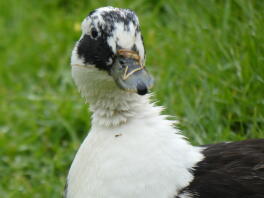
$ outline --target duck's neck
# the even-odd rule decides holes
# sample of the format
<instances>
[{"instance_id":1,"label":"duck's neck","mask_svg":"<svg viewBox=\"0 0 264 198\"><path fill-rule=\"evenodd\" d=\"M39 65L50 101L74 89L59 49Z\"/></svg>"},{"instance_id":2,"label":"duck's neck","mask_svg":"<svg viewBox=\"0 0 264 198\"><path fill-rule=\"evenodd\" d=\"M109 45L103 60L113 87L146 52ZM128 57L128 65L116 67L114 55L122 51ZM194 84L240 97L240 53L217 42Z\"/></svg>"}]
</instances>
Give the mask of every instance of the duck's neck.
<instances>
[{"instance_id":1,"label":"duck's neck","mask_svg":"<svg viewBox=\"0 0 264 198\"><path fill-rule=\"evenodd\" d=\"M108 127L114 127L122 125L128 122L131 118L140 116L143 117L150 113L149 110L152 109L152 113L158 115L162 108L153 106L150 101L150 94L142 96L135 93L131 93L124 91L117 87L111 76L101 75L102 71L93 71L85 70L81 72L78 70L81 68L74 68L73 73L77 85L82 95L86 100L90 107L90 111L92 112L92 125L98 125ZM86 80L90 78L90 81ZM89 76L89 78L86 77Z\"/></svg>"},{"instance_id":2,"label":"duck's neck","mask_svg":"<svg viewBox=\"0 0 264 198\"><path fill-rule=\"evenodd\" d=\"M93 113L92 118L92 125L99 125L107 127L114 127L122 125L128 122L132 118L143 113L146 106L150 106L148 96L139 96L133 93L127 93L117 90L119 91L113 91L105 95L100 96L95 100L90 102L90 111Z\"/></svg>"}]
</instances>

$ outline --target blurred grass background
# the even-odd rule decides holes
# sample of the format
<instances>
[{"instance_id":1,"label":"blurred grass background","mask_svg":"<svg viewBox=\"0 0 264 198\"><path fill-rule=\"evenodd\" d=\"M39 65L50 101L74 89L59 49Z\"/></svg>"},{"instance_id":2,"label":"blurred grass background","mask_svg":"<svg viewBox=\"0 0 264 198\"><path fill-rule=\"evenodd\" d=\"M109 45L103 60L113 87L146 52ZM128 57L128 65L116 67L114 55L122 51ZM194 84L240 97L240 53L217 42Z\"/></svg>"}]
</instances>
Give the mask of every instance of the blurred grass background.
<instances>
[{"instance_id":1,"label":"blurred grass background","mask_svg":"<svg viewBox=\"0 0 264 198\"><path fill-rule=\"evenodd\" d=\"M201 144L264 137L264 1L260 0L153 0L116 1L106 0L101 1L49 0L42 1L26 0L0 1L0 124L0 197L7 198L12 197L61 197L68 169L73 157L89 128L89 113L71 79L69 61L72 47L80 35L78 27L83 18L94 8L109 5L135 10L140 19L147 52L147 65L156 78L156 85L154 89L158 103L167 107L166 113L177 116L181 123L180 127L188 138L195 144Z\"/></svg>"}]
</instances>

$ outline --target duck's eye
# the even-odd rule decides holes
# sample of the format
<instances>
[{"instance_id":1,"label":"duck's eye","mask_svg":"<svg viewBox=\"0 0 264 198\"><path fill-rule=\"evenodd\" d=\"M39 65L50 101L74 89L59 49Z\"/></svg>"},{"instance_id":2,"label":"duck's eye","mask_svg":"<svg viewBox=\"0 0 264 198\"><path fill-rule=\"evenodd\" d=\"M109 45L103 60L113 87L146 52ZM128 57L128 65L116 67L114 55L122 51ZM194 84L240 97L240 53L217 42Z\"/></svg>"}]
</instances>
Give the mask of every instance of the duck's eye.
<instances>
[{"instance_id":1,"label":"duck's eye","mask_svg":"<svg viewBox=\"0 0 264 198\"><path fill-rule=\"evenodd\" d=\"M98 33L96 29L94 27L91 31L91 34L93 38L96 38L98 35Z\"/></svg>"}]
</instances>

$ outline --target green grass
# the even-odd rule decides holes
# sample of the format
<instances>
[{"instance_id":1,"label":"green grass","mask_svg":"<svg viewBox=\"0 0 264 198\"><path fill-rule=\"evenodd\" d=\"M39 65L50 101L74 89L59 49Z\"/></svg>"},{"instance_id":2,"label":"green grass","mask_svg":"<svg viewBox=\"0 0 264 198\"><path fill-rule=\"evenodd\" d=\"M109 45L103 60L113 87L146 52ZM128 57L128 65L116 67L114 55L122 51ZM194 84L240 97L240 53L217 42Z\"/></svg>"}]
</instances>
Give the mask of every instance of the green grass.
<instances>
[{"instance_id":1,"label":"green grass","mask_svg":"<svg viewBox=\"0 0 264 198\"><path fill-rule=\"evenodd\" d=\"M235 0L231 1L209 0L165 0L101 1L48 0L44 1L9 0L11 1L0 1L0 58L1 62L0 71L0 197L7 198L12 197L61 197L68 169L76 151L89 128L89 113L71 79L69 61L71 50L80 33L76 27L91 10L97 7L108 5L129 8L136 11L140 19L146 46L148 67L156 79L155 93L159 104L167 107L165 113L176 116L185 135L195 144L199 144L264 137L264 0Z\"/></svg>"}]
</instances>

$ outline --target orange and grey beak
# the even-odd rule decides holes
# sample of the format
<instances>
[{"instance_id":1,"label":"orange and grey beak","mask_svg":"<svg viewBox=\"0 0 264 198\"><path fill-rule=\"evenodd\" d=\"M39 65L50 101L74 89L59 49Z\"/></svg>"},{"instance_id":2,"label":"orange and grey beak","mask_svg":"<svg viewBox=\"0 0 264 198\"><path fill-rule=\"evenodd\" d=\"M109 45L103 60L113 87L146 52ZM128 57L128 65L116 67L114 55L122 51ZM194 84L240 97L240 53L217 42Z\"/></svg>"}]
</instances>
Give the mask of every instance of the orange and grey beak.
<instances>
[{"instance_id":1,"label":"orange and grey beak","mask_svg":"<svg viewBox=\"0 0 264 198\"><path fill-rule=\"evenodd\" d=\"M126 91L135 92L139 94L140 95L144 95L149 92L148 91L153 85L154 81L150 74L147 71L145 67L141 64L139 55L136 52L129 50L122 49L117 51L117 57L111 69L110 73L113 77L118 86L122 89Z\"/></svg>"}]
</instances>

